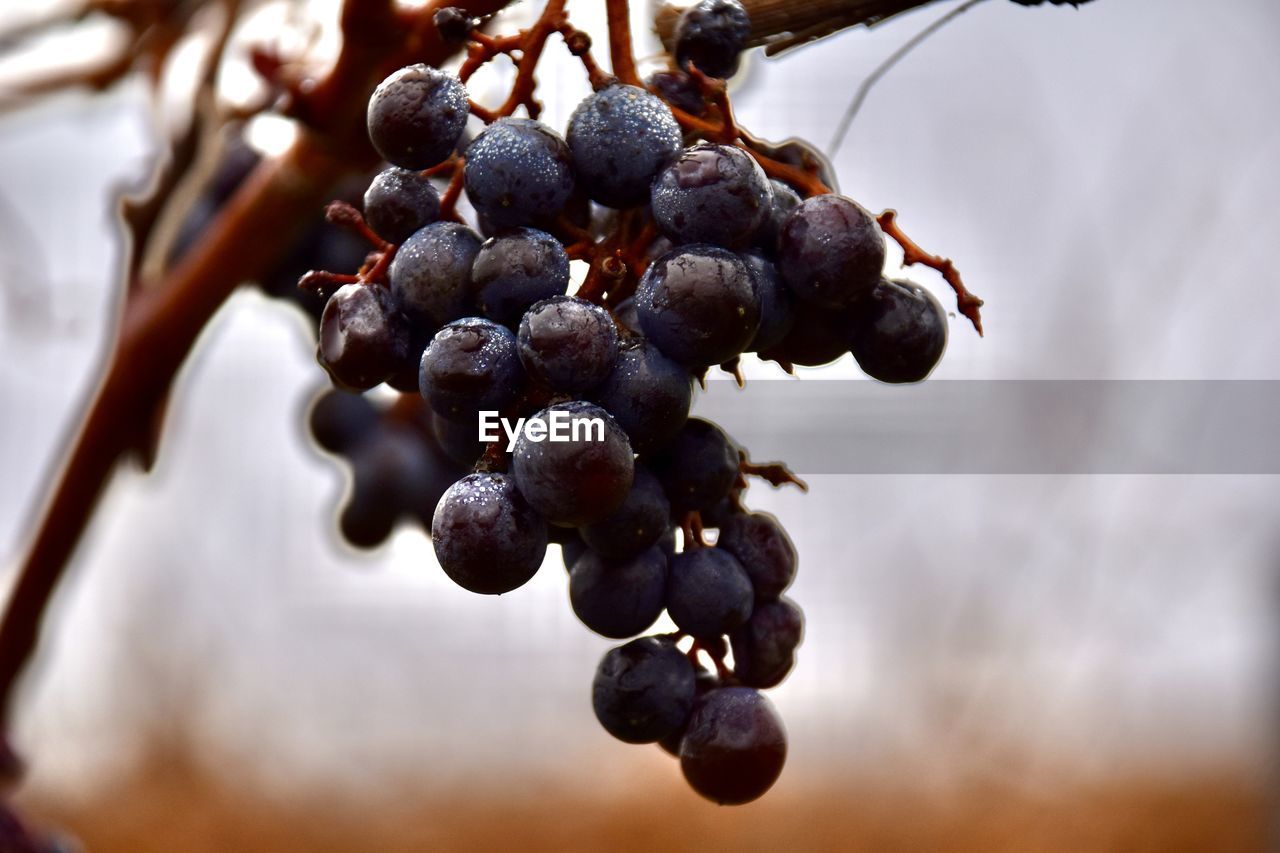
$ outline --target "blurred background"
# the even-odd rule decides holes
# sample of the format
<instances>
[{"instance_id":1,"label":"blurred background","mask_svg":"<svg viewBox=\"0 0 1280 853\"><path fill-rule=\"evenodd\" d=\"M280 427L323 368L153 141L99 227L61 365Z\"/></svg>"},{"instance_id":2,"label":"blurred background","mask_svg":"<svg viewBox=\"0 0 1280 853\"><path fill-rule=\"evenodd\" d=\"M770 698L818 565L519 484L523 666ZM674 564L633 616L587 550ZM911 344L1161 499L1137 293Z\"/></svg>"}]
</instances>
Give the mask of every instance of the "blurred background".
<instances>
[{"instance_id":1,"label":"blurred background","mask_svg":"<svg viewBox=\"0 0 1280 853\"><path fill-rule=\"evenodd\" d=\"M530 585L498 598L471 595L446 580L422 531L405 525L383 548L360 554L339 543L333 521L347 478L305 435L303 413L323 383L304 313L245 287L215 316L179 377L155 471L120 469L80 546L22 689L13 740L31 768L18 802L39 820L63 826L94 851L533 850L1266 851L1277 719L1274 645L1280 594L1280 485L1274 475L843 474L806 470L810 493L753 486L747 504L780 516L801 552L794 597L808 619L797 668L772 695L790 732L787 770L763 801L720 809L696 798L665 753L616 743L593 720L588 689L597 659L610 645L573 618L556 550ZM953 318L949 348L932 381L1036 379L1280 380L1280 288L1275 269L1280 193L1280 8L1270 0L1101 0L1074 11L989 0L956 19L875 86L833 161L843 191L874 211L893 206L916 241L955 260L985 304L985 339ZM114 199L146 177L161 135L144 85L130 79L100 95L70 92L33 103L5 103L0 121L0 574L7 584L22 557L47 480L101 373L119 308L123 242ZM732 89L739 122L763 138L805 137L824 149L859 83L948 3L869 30L854 30L772 60L755 53ZM275 32L326 49L337 3L320 2L301 13L268 3L243 40ZM560 129L588 88L579 66L554 45L541 73L546 122ZM93 27L68 40L45 39L0 61L0 80L21 77L115 37ZM763 382L797 382L771 364L749 363L743 392L717 378L708 395L751 394ZM803 381L867 382L849 356L832 367L800 371ZM569 2L575 23L604 38L602 4ZM48 9L45 0L6 0L0 27ZM250 136L267 154L282 147L288 128L262 121ZM508 71L477 79L476 100L496 103ZM642 54L659 51L640 3L633 11ZM936 274L914 270L909 274L955 306ZM225 90L242 98L250 83L228 72ZM511 10L511 29L538 10L522 3Z\"/></svg>"}]
</instances>

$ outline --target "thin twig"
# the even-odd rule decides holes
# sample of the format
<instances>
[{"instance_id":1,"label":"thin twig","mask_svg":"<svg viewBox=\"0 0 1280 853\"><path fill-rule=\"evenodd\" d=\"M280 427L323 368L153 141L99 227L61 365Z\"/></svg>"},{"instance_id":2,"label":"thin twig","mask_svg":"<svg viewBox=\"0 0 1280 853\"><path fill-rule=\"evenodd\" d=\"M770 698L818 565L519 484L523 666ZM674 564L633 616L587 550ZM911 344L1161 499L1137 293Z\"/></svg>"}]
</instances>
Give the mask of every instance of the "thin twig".
<instances>
[{"instance_id":1,"label":"thin twig","mask_svg":"<svg viewBox=\"0 0 1280 853\"><path fill-rule=\"evenodd\" d=\"M886 210L876 218L883 231L891 237L900 245L904 253L903 266L919 264L929 267L939 272L956 293L959 313L969 319L980 337L984 335L980 309L985 302L969 291L964 284L960 274L950 259L928 253L906 235L898 224L896 210Z\"/></svg>"}]
</instances>

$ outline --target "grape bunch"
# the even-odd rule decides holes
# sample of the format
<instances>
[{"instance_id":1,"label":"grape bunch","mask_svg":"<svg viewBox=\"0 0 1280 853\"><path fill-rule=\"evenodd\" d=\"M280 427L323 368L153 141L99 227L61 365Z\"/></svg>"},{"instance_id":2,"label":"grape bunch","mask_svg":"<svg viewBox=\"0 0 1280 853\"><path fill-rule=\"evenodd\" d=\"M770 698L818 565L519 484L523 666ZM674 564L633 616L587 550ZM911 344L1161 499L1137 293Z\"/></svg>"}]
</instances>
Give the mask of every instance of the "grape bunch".
<instances>
[{"instance_id":1,"label":"grape bunch","mask_svg":"<svg viewBox=\"0 0 1280 853\"><path fill-rule=\"evenodd\" d=\"M589 39L559 19L559 30L590 71L594 92L576 107L563 133L539 121L532 96L514 93L507 109L491 112L471 102L465 85L477 57L511 42L476 34L458 9L436 14L442 38L473 41L471 59L457 75L425 64L405 67L387 77L369 99L368 136L387 166L369 183L360 214L351 205L330 206L330 216L366 238L372 249L356 273L309 272L300 284L328 296L319 323L317 359L335 385L310 410L311 431L323 447L349 460L354 484L339 523L348 542L372 547L406 517L428 527L438 561L449 578L471 592L503 595L530 581L551 544L561 547L573 612L595 634L626 642L605 653L594 676L591 703L602 727L624 743L655 743L679 758L684 777L697 792L718 803L745 803L762 795L780 777L787 740L779 714L762 691L780 683L793 667L803 633L803 613L785 594L797 572L796 548L777 519L743 505L749 476L800 484L782 465L757 465L718 425L690 414L696 384L717 365L734 373L747 352L791 366L824 364L850 352L868 375L890 384L922 381L939 361L948 338L940 302L918 285L884 278L885 236L878 219L850 198L823 191L830 179L821 156L800 142L770 148L735 130L721 78L733 74L751 31L748 16L737 0L704 0L683 14L672 65L638 86L604 74L589 59ZM360 394L385 382L403 395L381 408ZM648 635L665 611L677 631ZM476 214L469 224L456 211L463 193ZM587 269L574 287L575 261Z\"/></svg>"}]
</instances>

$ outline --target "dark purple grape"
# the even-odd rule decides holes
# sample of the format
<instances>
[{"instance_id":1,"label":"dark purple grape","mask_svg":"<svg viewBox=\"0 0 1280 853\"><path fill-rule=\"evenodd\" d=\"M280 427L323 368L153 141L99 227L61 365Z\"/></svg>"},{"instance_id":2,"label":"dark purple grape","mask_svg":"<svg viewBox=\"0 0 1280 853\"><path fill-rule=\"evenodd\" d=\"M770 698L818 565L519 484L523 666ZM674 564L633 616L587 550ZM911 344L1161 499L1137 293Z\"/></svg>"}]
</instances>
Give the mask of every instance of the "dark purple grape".
<instances>
[{"instance_id":1,"label":"dark purple grape","mask_svg":"<svg viewBox=\"0 0 1280 853\"><path fill-rule=\"evenodd\" d=\"M780 343L790 330L795 320L791 297L781 280L773 263L759 253L748 252L739 256L751 275L760 304L760 324L748 348L752 351L765 350Z\"/></svg>"},{"instance_id":2,"label":"dark purple grape","mask_svg":"<svg viewBox=\"0 0 1280 853\"><path fill-rule=\"evenodd\" d=\"M689 75L682 71L660 71L652 74L645 81L647 87L672 106L695 117L703 116L706 111L706 102L697 84Z\"/></svg>"},{"instance_id":3,"label":"dark purple grape","mask_svg":"<svg viewBox=\"0 0 1280 853\"><path fill-rule=\"evenodd\" d=\"M465 10L451 6L439 9L433 14L433 22L443 43L461 45L466 41L476 22Z\"/></svg>"},{"instance_id":4,"label":"dark purple grape","mask_svg":"<svg viewBox=\"0 0 1280 853\"><path fill-rule=\"evenodd\" d=\"M797 554L791 539L775 517L767 513L755 512L732 515L721 528L717 545L736 556L751 580L758 600L775 600L793 582L797 569Z\"/></svg>"},{"instance_id":5,"label":"dark purple grape","mask_svg":"<svg viewBox=\"0 0 1280 853\"><path fill-rule=\"evenodd\" d=\"M608 410L627 433L634 448L639 452L648 452L664 445L685 424L692 401L692 379L686 370L666 356L653 344L641 337L620 344L617 361L609 375L593 394L595 401Z\"/></svg>"},{"instance_id":6,"label":"dark purple grape","mask_svg":"<svg viewBox=\"0 0 1280 853\"><path fill-rule=\"evenodd\" d=\"M466 89L455 75L423 64L416 64L399 69L380 83L369 100L367 119L369 137L375 149L387 161L402 168L421 170L439 164L451 154L464 129L470 111Z\"/></svg>"},{"instance_id":7,"label":"dark purple grape","mask_svg":"<svg viewBox=\"0 0 1280 853\"><path fill-rule=\"evenodd\" d=\"M664 608L668 560L657 547L653 547L625 560L610 560L589 549L577 558L570 571L570 601L575 614L591 630L608 638L621 639L634 636L648 629L657 619Z\"/></svg>"},{"instance_id":8,"label":"dark purple grape","mask_svg":"<svg viewBox=\"0 0 1280 853\"><path fill-rule=\"evenodd\" d=\"M801 198L797 192L784 182L771 178L772 200L769 213L754 240L755 244L771 257L776 253L783 224L789 215L801 202Z\"/></svg>"},{"instance_id":9,"label":"dark purple grape","mask_svg":"<svg viewBox=\"0 0 1280 853\"><path fill-rule=\"evenodd\" d=\"M696 637L711 638L732 632L746 622L752 611L754 597L751 583L745 571L735 557L718 547L702 547L683 551L671 559L667 582L666 608L671 618L680 629Z\"/></svg>"},{"instance_id":10,"label":"dark purple grape","mask_svg":"<svg viewBox=\"0 0 1280 853\"><path fill-rule=\"evenodd\" d=\"M887 383L908 383L921 381L929 375L940 359L947 343L948 331L945 311L935 297L927 290L910 282L884 279L876 286L867 299L857 305L853 318L851 341L851 350L861 369L874 378Z\"/></svg>"},{"instance_id":11,"label":"dark purple grape","mask_svg":"<svg viewBox=\"0 0 1280 853\"><path fill-rule=\"evenodd\" d=\"M740 461L738 447L717 425L700 418L689 418L677 434L651 460L652 469L661 482L675 512L684 512L712 507L727 495L738 477Z\"/></svg>"},{"instance_id":12,"label":"dark purple grape","mask_svg":"<svg viewBox=\"0 0 1280 853\"><path fill-rule=\"evenodd\" d=\"M429 180L419 172L392 166L382 171L373 179L364 195L363 204L364 218L371 229L386 241L396 244L402 243L422 227L433 222L439 217L440 207L439 194Z\"/></svg>"},{"instance_id":13,"label":"dark purple grape","mask_svg":"<svg viewBox=\"0 0 1280 853\"><path fill-rule=\"evenodd\" d=\"M653 546L670 527L670 505L660 482L647 468L637 465L631 490L620 507L604 519L580 528L581 539L596 552L609 559L627 559Z\"/></svg>"},{"instance_id":14,"label":"dark purple grape","mask_svg":"<svg viewBox=\"0 0 1280 853\"><path fill-rule=\"evenodd\" d=\"M572 115L566 133L566 140L572 155L579 183L594 201L615 208L633 207L647 202L654 177L682 147L682 133L670 110L661 99L636 86L614 84L594 93L581 102Z\"/></svg>"},{"instance_id":15,"label":"dark purple grape","mask_svg":"<svg viewBox=\"0 0 1280 853\"><path fill-rule=\"evenodd\" d=\"M709 692L720 686L719 677L713 672L699 665L695 667L694 703ZM674 730L658 741L658 745L666 752L677 759L688 721L688 715L685 720ZM692 710L692 704L689 711L691 716Z\"/></svg>"},{"instance_id":16,"label":"dark purple grape","mask_svg":"<svg viewBox=\"0 0 1280 853\"><path fill-rule=\"evenodd\" d=\"M401 515L415 512L423 499L420 490L438 481L445 473L439 469L439 460L433 459L423 437L405 426L380 426L348 452L352 474L352 487L339 518L340 531L348 543L360 548L373 548L387 539ZM438 485L442 493L448 483Z\"/></svg>"},{"instance_id":17,"label":"dark purple grape","mask_svg":"<svg viewBox=\"0 0 1280 853\"><path fill-rule=\"evenodd\" d=\"M661 231L678 243L710 243L733 249L742 248L751 242L769 215L772 203L772 188L766 175L750 154L738 147L702 142L688 148L658 174L652 185L651 202L653 215Z\"/></svg>"},{"instance_id":18,"label":"dark purple grape","mask_svg":"<svg viewBox=\"0 0 1280 853\"><path fill-rule=\"evenodd\" d=\"M522 388L524 376L516 350L515 336L507 328L482 318L468 318L449 323L436 334L423 354L420 377L420 390L425 400L443 417L460 422L471 422L479 435L478 414L483 411L500 412L517 398Z\"/></svg>"},{"instance_id":19,"label":"dark purple grape","mask_svg":"<svg viewBox=\"0 0 1280 853\"><path fill-rule=\"evenodd\" d=\"M597 305L575 297L557 296L535 304L522 318L517 338L520 358L529 375L556 391L573 394L589 391L599 385L610 373L617 359L618 345L617 328L609 314Z\"/></svg>"},{"instance_id":20,"label":"dark purple grape","mask_svg":"<svg viewBox=\"0 0 1280 853\"><path fill-rule=\"evenodd\" d=\"M485 443L479 440L479 426L477 421L469 420L456 421L448 419L433 411L431 415L431 430L445 456L455 464L464 468L470 469L485 451Z\"/></svg>"},{"instance_id":21,"label":"dark purple grape","mask_svg":"<svg viewBox=\"0 0 1280 853\"><path fill-rule=\"evenodd\" d=\"M741 53L746 47L751 34L751 22L746 9L736 0L702 0L685 10L677 22L674 33L676 61L683 68L691 63L706 76L726 79L736 73Z\"/></svg>"},{"instance_id":22,"label":"dark purple grape","mask_svg":"<svg viewBox=\"0 0 1280 853\"><path fill-rule=\"evenodd\" d=\"M534 223L538 220L555 216L565 205L574 189L573 167L568 146L554 131L537 121L525 118L504 117L499 119L479 134L467 149L464 177L467 196L476 210L491 226L500 228Z\"/></svg>"},{"instance_id":23,"label":"dark purple grape","mask_svg":"<svg viewBox=\"0 0 1280 853\"><path fill-rule=\"evenodd\" d=\"M790 328L780 341L772 346L757 349L762 357L801 366L818 366L828 364L835 361L848 352L850 320L847 313L822 308L795 299L792 304L792 322Z\"/></svg>"},{"instance_id":24,"label":"dark purple grape","mask_svg":"<svg viewBox=\"0 0 1280 853\"><path fill-rule=\"evenodd\" d=\"M657 741L683 725L692 710L695 693L695 677L693 667L687 657L669 640L644 636L606 653L598 666L592 688L593 709L600 724L614 737L629 743L647 743Z\"/></svg>"},{"instance_id":25,"label":"dark purple grape","mask_svg":"<svg viewBox=\"0 0 1280 853\"><path fill-rule=\"evenodd\" d=\"M480 237L467 226L452 222L437 222L428 225L411 235L399 248L390 268L389 277L391 288L409 315L425 325L437 327L467 315L472 265L481 245Z\"/></svg>"},{"instance_id":26,"label":"dark purple grape","mask_svg":"<svg viewBox=\"0 0 1280 853\"><path fill-rule=\"evenodd\" d=\"M696 702L680 747L681 768L687 781L701 795L717 803L729 805L749 802L763 795L780 776L786 757L786 736L781 719L770 701L757 690L746 687L727 687L711 691Z\"/></svg>"},{"instance_id":27,"label":"dark purple grape","mask_svg":"<svg viewBox=\"0 0 1280 853\"><path fill-rule=\"evenodd\" d=\"M477 307L488 318L508 326L514 326L532 305L542 300L564 294L569 282L569 260L560 242L545 232L524 226L502 232L484 243L475 258L471 273L472 286Z\"/></svg>"},{"instance_id":28,"label":"dark purple grape","mask_svg":"<svg viewBox=\"0 0 1280 853\"><path fill-rule=\"evenodd\" d=\"M317 355L319 361L335 383L346 388L365 390L384 381L407 356L410 344L407 320L401 313L393 296L386 288L378 285L348 284L338 289L328 300L321 319Z\"/></svg>"},{"instance_id":29,"label":"dark purple grape","mask_svg":"<svg viewBox=\"0 0 1280 853\"><path fill-rule=\"evenodd\" d=\"M742 353L750 343L760 325L760 301L756 285L747 267L736 254L716 246L697 244L676 249L649 265L639 283L636 295L637 314L644 333L664 354L687 366L704 367L722 363Z\"/></svg>"},{"instance_id":30,"label":"dark purple grape","mask_svg":"<svg viewBox=\"0 0 1280 853\"><path fill-rule=\"evenodd\" d=\"M758 602L746 624L730 635L734 659L734 673L744 685L764 689L778 685L793 668L796 649L802 640L804 619L800 609L786 597L776 601Z\"/></svg>"},{"instance_id":31,"label":"dark purple grape","mask_svg":"<svg viewBox=\"0 0 1280 853\"><path fill-rule=\"evenodd\" d=\"M829 194L809 198L794 209L784 222L779 241L778 268L790 290L799 298L823 308L847 309L870 292L880 280L885 261L884 235L874 217L854 201L841 196Z\"/></svg>"},{"instance_id":32,"label":"dark purple grape","mask_svg":"<svg viewBox=\"0 0 1280 853\"><path fill-rule=\"evenodd\" d=\"M501 594L516 589L532 578L542 562L547 544L546 524L522 497L511 478L497 473L475 473L462 478L446 492L436 509L431 532L435 552L441 565L452 580L469 591L485 594Z\"/></svg>"},{"instance_id":33,"label":"dark purple grape","mask_svg":"<svg viewBox=\"0 0 1280 853\"><path fill-rule=\"evenodd\" d=\"M379 418L378 411L363 395L335 389L327 389L314 399L308 415L308 422L310 433L320 447L332 453L344 453L370 436L378 426Z\"/></svg>"},{"instance_id":34,"label":"dark purple grape","mask_svg":"<svg viewBox=\"0 0 1280 853\"><path fill-rule=\"evenodd\" d=\"M511 471L520 489L532 506L554 524L579 526L603 519L620 507L630 490L634 474L634 460L631 446L625 432L604 409L587 402L575 401L549 406L527 420L517 439L513 453Z\"/></svg>"}]
</instances>

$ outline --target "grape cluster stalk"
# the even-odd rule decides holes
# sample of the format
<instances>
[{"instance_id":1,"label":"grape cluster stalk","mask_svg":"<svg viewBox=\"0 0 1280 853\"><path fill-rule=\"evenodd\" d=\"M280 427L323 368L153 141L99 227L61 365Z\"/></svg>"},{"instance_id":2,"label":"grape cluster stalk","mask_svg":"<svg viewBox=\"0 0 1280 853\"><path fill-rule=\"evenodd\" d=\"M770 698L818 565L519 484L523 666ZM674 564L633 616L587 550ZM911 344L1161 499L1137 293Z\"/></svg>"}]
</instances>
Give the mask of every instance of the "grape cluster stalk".
<instances>
[{"instance_id":1,"label":"grape cluster stalk","mask_svg":"<svg viewBox=\"0 0 1280 853\"><path fill-rule=\"evenodd\" d=\"M479 594L508 594L533 578L552 545L561 548L572 610L588 630L623 643L604 654L593 679L591 701L602 728L625 743L654 743L677 757L692 789L719 804L749 803L778 780L787 754L781 716L764 693L792 671L803 634L802 610L785 594L797 573L797 551L778 518L746 508L744 496L750 477L805 486L781 464L759 465L720 426L690 414L696 387L714 367L736 374L746 352L791 367L826 364L850 351L867 374L886 383L915 383L929 376L947 346L947 319L938 300L917 284L885 278L886 232L900 241L908 258L941 270L980 331L979 305L950 265L907 240L890 212L878 216L829 189L823 157L802 141L771 147L737 126L725 88L751 35L750 17L738 0L700 0L678 22L670 65L641 81L631 54L624 2L609 2L612 75L595 62L589 35L570 24L563 0L550 0L529 30L495 36L458 8L441 9L433 17L441 38L466 46L467 57L456 74L425 64L408 65L387 76L368 101L365 130L386 166L372 177L359 207L342 199L328 206L328 220L365 240L368 253L355 270L316 269L300 277L301 290L325 298L318 325L316 358L332 383L309 412L316 441L349 463L354 481L338 523L348 543L376 546L405 518L428 528L441 569L459 586ZM534 70L553 34L582 65L594 91L577 106L563 131L541 122ZM473 101L466 84L482 65L504 54L519 59L510 96L493 109ZM400 393L388 404L363 395L384 383ZM648 634L664 611L676 632ZM575 260L588 266L576 289L570 283ZM506 433L484 435L484 423L507 422ZM469 222L458 213L464 195L475 214Z\"/></svg>"}]
</instances>

